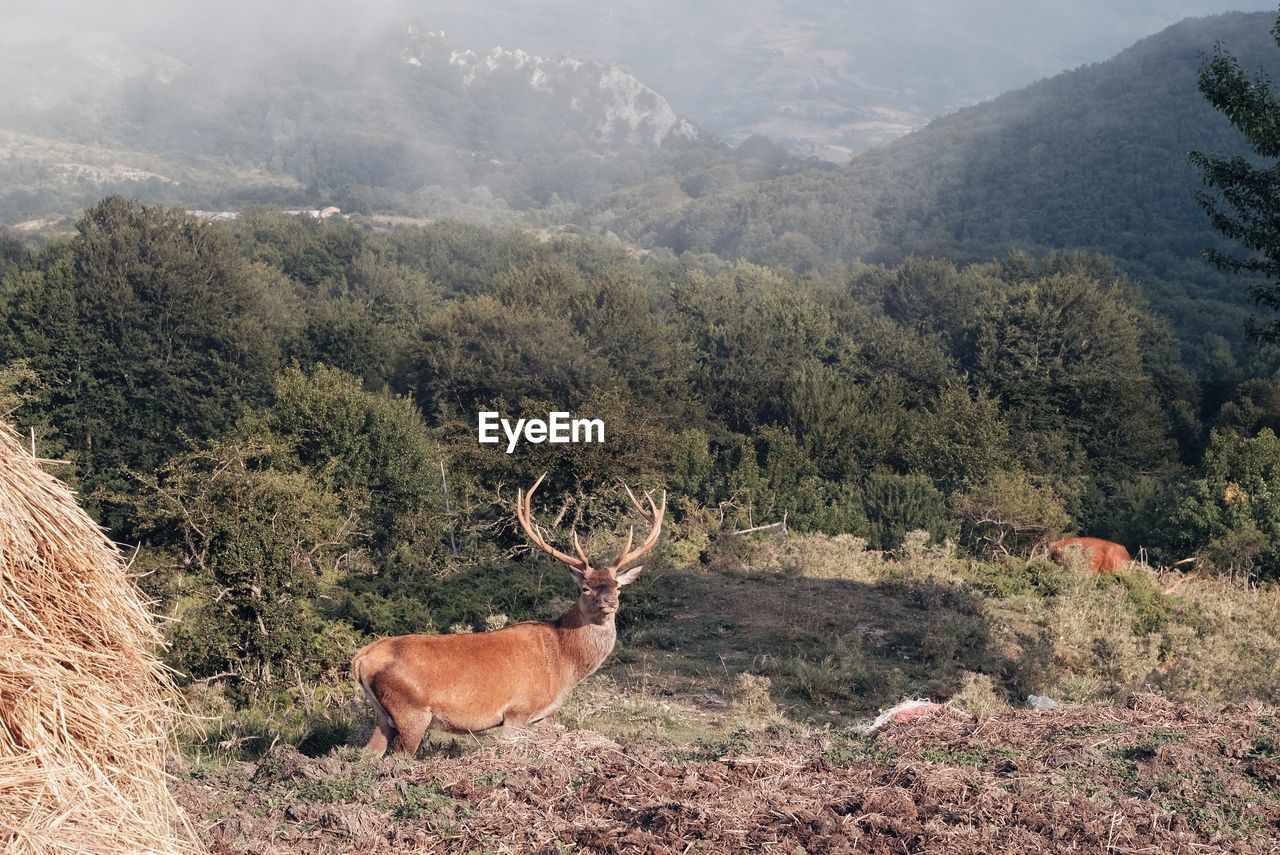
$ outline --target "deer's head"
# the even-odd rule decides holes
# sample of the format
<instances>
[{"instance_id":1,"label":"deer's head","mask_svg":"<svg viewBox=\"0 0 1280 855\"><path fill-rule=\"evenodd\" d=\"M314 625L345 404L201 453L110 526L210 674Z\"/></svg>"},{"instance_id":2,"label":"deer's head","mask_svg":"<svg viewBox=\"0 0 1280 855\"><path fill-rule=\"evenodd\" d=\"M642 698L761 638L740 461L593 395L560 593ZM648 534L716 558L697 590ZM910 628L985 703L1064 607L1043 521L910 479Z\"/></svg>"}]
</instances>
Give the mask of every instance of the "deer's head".
<instances>
[{"instance_id":1,"label":"deer's head","mask_svg":"<svg viewBox=\"0 0 1280 855\"><path fill-rule=\"evenodd\" d=\"M542 551L568 566L569 570L581 590L577 606L587 621L594 623L608 620L617 611L619 604L619 589L635 581L644 565L630 566L652 550L658 541L665 513L666 497L664 491L660 507L655 503L651 494L645 493L648 509L642 506L629 487L624 487L634 507L652 525L649 534L639 546L632 550L634 527L629 530L626 541L618 557L608 566L601 569L593 568L575 530L572 530L572 543L576 555L572 556L560 551L546 542L532 520L532 497L544 478L545 473L532 486L527 493L518 493L517 518L528 539Z\"/></svg>"}]
</instances>

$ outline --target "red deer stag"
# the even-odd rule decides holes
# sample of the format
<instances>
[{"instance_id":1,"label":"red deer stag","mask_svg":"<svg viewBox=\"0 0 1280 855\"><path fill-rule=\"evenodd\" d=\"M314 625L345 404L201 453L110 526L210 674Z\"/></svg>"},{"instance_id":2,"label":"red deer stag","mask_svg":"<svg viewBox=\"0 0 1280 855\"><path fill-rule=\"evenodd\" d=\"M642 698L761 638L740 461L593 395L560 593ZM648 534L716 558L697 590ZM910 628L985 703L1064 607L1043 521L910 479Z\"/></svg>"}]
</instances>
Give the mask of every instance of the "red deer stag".
<instances>
[{"instance_id":1,"label":"red deer stag","mask_svg":"<svg viewBox=\"0 0 1280 855\"><path fill-rule=\"evenodd\" d=\"M1049 544L1049 557L1060 566L1067 567L1071 565L1071 553L1078 550L1082 559L1080 568L1086 572L1100 574L1116 574L1131 561L1130 554L1123 545L1094 537L1067 537Z\"/></svg>"},{"instance_id":2,"label":"red deer stag","mask_svg":"<svg viewBox=\"0 0 1280 855\"><path fill-rule=\"evenodd\" d=\"M600 667L615 645L619 589L635 581L643 567L630 565L652 550L659 539L666 506L665 492L659 507L647 492L648 511L642 507L629 487L625 489L634 506L650 523L651 529L643 543L633 551L634 526L618 558L605 569L594 570L574 530L572 540L576 557L560 551L545 542L532 521L532 499L545 474L524 494L518 494L516 516L526 536L536 547L566 565L580 587L580 596L571 609L554 623L527 621L490 632L443 635L411 635L386 638L366 646L353 657L353 673L374 708L377 726L365 749L382 755L390 744L393 751L415 754L428 728L453 732L476 732L502 726L523 726L554 714L565 701L573 688Z\"/></svg>"}]
</instances>

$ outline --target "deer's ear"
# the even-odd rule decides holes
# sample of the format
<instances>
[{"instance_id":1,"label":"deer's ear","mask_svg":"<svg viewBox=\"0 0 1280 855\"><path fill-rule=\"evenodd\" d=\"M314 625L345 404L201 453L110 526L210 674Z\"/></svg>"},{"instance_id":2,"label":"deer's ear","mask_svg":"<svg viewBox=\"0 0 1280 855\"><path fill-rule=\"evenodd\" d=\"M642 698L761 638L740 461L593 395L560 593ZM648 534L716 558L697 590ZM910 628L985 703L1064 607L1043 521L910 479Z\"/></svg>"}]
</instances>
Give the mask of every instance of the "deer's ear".
<instances>
[{"instance_id":1,"label":"deer's ear","mask_svg":"<svg viewBox=\"0 0 1280 855\"><path fill-rule=\"evenodd\" d=\"M578 567L574 565L566 565L573 578L578 586L582 586L586 580L586 573Z\"/></svg>"},{"instance_id":2,"label":"deer's ear","mask_svg":"<svg viewBox=\"0 0 1280 855\"><path fill-rule=\"evenodd\" d=\"M632 583L637 579L644 565L638 565L621 572L616 575L617 586L622 587Z\"/></svg>"}]
</instances>

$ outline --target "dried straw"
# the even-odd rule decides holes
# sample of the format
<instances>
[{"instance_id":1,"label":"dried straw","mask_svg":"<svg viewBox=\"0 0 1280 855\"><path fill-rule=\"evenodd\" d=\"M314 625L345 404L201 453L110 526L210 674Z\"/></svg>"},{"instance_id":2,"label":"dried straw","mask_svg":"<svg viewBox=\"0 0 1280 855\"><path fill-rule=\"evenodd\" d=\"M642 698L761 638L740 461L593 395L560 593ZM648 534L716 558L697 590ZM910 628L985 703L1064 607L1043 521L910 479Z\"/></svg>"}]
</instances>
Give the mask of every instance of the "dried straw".
<instances>
[{"instance_id":1,"label":"dried straw","mask_svg":"<svg viewBox=\"0 0 1280 855\"><path fill-rule=\"evenodd\" d=\"M75 501L72 491L45 470L9 426L0 424L0 852L194 852L199 848L167 788L165 761L170 748L176 694L168 674L154 653L162 640L118 549Z\"/></svg>"}]
</instances>

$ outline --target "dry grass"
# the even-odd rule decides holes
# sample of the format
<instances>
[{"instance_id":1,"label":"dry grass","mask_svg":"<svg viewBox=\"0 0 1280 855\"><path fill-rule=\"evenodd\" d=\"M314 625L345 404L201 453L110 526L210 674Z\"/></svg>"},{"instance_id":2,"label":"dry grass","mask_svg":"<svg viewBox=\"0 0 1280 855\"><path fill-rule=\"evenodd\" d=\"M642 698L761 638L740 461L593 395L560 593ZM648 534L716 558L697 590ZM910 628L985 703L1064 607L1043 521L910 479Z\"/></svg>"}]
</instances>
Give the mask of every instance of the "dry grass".
<instances>
[{"instance_id":1,"label":"dry grass","mask_svg":"<svg viewBox=\"0 0 1280 855\"><path fill-rule=\"evenodd\" d=\"M165 763L169 750L175 695L169 676L154 654L161 639L116 547L78 506L70 490L48 473L8 427L0 427L0 794L0 846L10 852L186 852L197 848L166 786Z\"/></svg>"},{"instance_id":2,"label":"dry grass","mask_svg":"<svg viewBox=\"0 0 1280 855\"><path fill-rule=\"evenodd\" d=\"M801 535L782 540L764 540L737 551L721 572L739 568L754 575L747 602L770 603L764 614L781 613L792 604L770 594L768 582L814 591L811 606L786 618L795 631L818 628L814 620L834 610L867 627L880 619L882 633L921 627L920 647L934 646L955 628L950 622L931 634L924 624L934 612L914 616L893 607L895 586L917 589L940 586L972 594L981 608L974 617L984 630L957 647L956 654L962 661L970 643L981 643L988 662L998 662L1006 703L1032 692L1074 702L1119 700L1136 691L1155 691L1177 700L1219 703L1249 699L1280 703L1280 586L1255 587L1241 579L1180 573L1136 564L1118 576L1098 576L1026 561L985 563L957 557L947 544L926 546L920 533L913 533L896 556L866 550L860 538ZM804 648L817 657L824 633L804 639ZM840 665L840 650L827 649L821 653ZM1002 699L993 697L979 704L998 710ZM925 650L906 650L915 660ZM828 626L826 637L840 630Z\"/></svg>"},{"instance_id":3,"label":"dry grass","mask_svg":"<svg viewBox=\"0 0 1280 855\"><path fill-rule=\"evenodd\" d=\"M1256 704L1205 709L1139 694L1123 706L1083 705L1046 713L1008 711L984 720L943 715L890 726L873 738L847 730L787 732L772 728L739 734L713 751L690 752L651 740L621 741L548 724L460 750L435 751L424 761L362 758L352 750L313 759L279 748L257 764L193 768L179 790L186 805L209 821L209 833L221 852L272 855L297 852L554 853L776 852L781 853L1127 853L1274 852L1280 817L1276 709Z\"/></svg>"},{"instance_id":4,"label":"dry grass","mask_svg":"<svg viewBox=\"0 0 1280 855\"><path fill-rule=\"evenodd\" d=\"M227 853L362 852L554 853L559 852L1054 852L1273 852L1280 827L1280 723L1275 708L1280 593L1209 578L1161 579L1141 571L1121 578L1084 577L1047 564L979 564L915 538L894 557L870 552L856 539L806 536L736 547L716 569L666 570L628 602L646 615L629 629L606 670L581 684L555 723L524 733L434 739L422 759L367 759L348 747L311 759L280 745L257 763L191 761L178 797L202 821L212 844ZM867 737L850 724L906 694L942 699L973 714L920 719ZM1027 692L1052 694L1064 704L1049 714L1025 710ZM1133 692L1154 684L1187 702ZM371 716L361 707L354 718L366 728Z\"/></svg>"}]
</instances>

